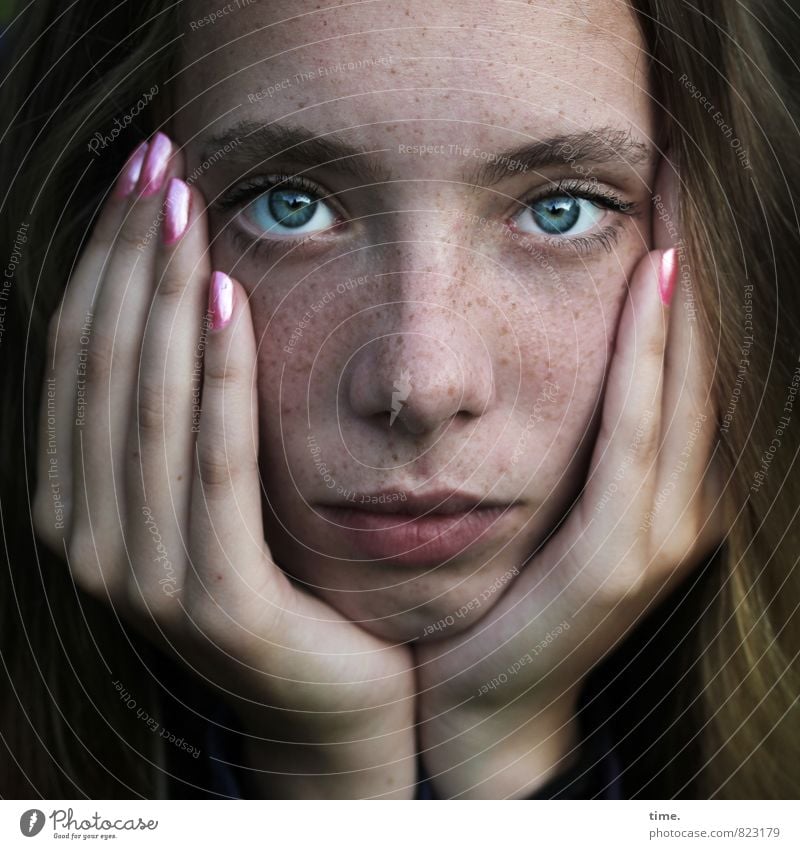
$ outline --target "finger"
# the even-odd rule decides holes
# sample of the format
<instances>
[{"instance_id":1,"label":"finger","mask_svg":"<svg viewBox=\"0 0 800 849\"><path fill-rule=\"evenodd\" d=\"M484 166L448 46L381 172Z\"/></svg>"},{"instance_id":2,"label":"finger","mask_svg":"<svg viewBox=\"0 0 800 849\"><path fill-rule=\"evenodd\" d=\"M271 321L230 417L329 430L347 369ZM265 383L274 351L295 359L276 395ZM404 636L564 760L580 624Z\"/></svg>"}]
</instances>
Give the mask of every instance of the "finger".
<instances>
[{"instance_id":1,"label":"finger","mask_svg":"<svg viewBox=\"0 0 800 849\"><path fill-rule=\"evenodd\" d=\"M616 334L613 357L608 376L599 431L590 466L588 492L590 504L615 480L621 486L611 487L614 493L623 489L628 496L646 494L641 485L651 476L658 441L663 383L664 348L666 336L668 312L659 295L660 281L665 270L668 274L671 257L658 250L645 254L635 268ZM627 513L626 499L613 499Z\"/></svg>"},{"instance_id":2,"label":"finger","mask_svg":"<svg viewBox=\"0 0 800 849\"><path fill-rule=\"evenodd\" d=\"M246 621L263 633L280 617L281 601L289 590L288 580L272 562L264 540L261 509L261 491L258 467L258 427L256 397L256 346L248 303L242 286L221 272L212 273L209 290L209 326L204 359L203 405L197 442L190 519L190 561L185 580L184 605L195 625L205 633L222 623L226 632L236 631L238 621ZM236 620L229 617L226 611L235 611Z\"/></svg>"},{"instance_id":3,"label":"finger","mask_svg":"<svg viewBox=\"0 0 800 849\"><path fill-rule=\"evenodd\" d=\"M723 529L721 510L715 509L722 492L721 469L715 451L717 444L717 417L712 394L714 367L713 356L706 348L698 325L691 276L680 235L677 196L677 174L666 158L657 171L654 199L655 238L660 244L671 238L676 246L677 275L670 317L669 342L666 352L662 437L663 447L660 457L656 493L652 509L645 524L654 528L656 550L668 564L690 563L690 554L695 548L707 552L714 539L721 539Z\"/></svg>"},{"instance_id":4,"label":"finger","mask_svg":"<svg viewBox=\"0 0 800 849\"><path fill-rule=\"evenodd\" d=\"M129 576L128 599L144 613L165 620L178 614L177 600L184 582L195 435L199 427L200 398L204 336L203 324L209 275L207 224L203 195L179 179L173 178L167 187L164 219L156 258L155 291L145 327L138 373L135 416L128 436L127 469L129 505L127 542L135 554Z\"/></svg>"},{"instance_id":5,"label":"finger","mask_svg":"<svg viewBox=\"0 0 800 849\"><path fill-rule=\"evenodd\" d=\"M182 158L165 135L157 134L151 142L136 186L128 199L128 207L115 239L113 250L106 267L91 324L87 357L86 416L79 427L77 420L73 438L74 517L70 543L72 569L84 588L102 596L123 586L129 562L123 535L123 522L126 511L124 492L124 460L128 427L132 416L135 379L145 318L152 297L154 264L163 199L163 181L183 170Z\"/></svg>"},{"instance_id":6,"label":"finger","mask_svg":"<svg viewBox=\"0 0 800 849\"><path fill-rule=\"evenodd\" d=\"M596 532L590 535L593 547L584 566L591 571L595 556L604 562L598 571L598 588L610 596L632 592L643 578L647 564L640 562L641 526L652 501L656 475L662 405L664 354L669 311L660 293L674 283L674 252L655 250L645 255L635 268L617 331L613 357L608 376L599 431L592 458L581 510L577 515L582 527L592 525ZM609 574L607 564L614 564Z\"/></svg>"},{"instance_id":7,"label":"finger","mask_svg":"<svg viewBox=\"0 0 800 849\"><path fill-rule=\"evenodd\" d=\"M110 195L104 202L92 233L71 274L61 302L50 321L39 422L39 436L37 458L37 488L34 503L34 521L40 537L59 554L64 555L64 539L70 528L72 511L72 436L76 417L82 420L85 412L83 395L88 338L87 330L91 328L93 305L116 237L127 210L126 193L138 179L148 146L142 141L127 160Z\"/></svg>"}]
</instances>

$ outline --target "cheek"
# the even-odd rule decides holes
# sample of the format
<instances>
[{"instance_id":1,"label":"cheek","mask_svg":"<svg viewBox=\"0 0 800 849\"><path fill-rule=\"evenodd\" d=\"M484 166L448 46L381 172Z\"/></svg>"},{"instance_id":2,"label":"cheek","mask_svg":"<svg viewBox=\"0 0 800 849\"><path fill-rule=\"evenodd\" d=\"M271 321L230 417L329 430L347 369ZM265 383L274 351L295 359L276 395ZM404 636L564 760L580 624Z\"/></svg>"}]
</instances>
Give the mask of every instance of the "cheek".
<instances>
[{"instance_id":1,"label":"cheek","mask_svg":"<svg viewBox=\"0 0 800 849\"><path fill-rule=\"evenodd\" d=\"M475 434L489 441L501 469L513 461L516 444L538 445L537 452L553 470L569 460L599 406L599 395L613 350L613 341L627 289L626 280L638 258L631 249L630 256L618 251L589 261L507 262L503 279L495 279L487 266L474 275L470 290L482 289L485 295L455 296L451 314L466 317L479 337L474 354L491 358L495 388L493 406L484 412L485 430ZM304 477L303 469L311 464L306 443L309 419L313 428L339 433L336 418L347 432L349 411L341 402L347 365L362 344L383 334L402 330L401 318L379 306L389 295L367 268L335 261L309 276L306 264L278 268L269 279L262 278L267 263L243 262L221 246L213 258L218 267L232 269L248 291L259 353L259 408L265 455L276 465ZM338 454L327 445L330 466L337 466ZM498 443L488 437L501 431L509 425Z\"/></svg>"},{"instance_id":2,"label":"cheek","mask_svg":"<svg viewBox=\"0 0 800 849\"><path fill-rule=\"evenodd\" d=\"M513 359L519 363L519 400L510 404L517 409L517 421L521 431L519 438L529 449L536 443L538 456L547 458L547 465L552 469L562 468L569 461L593 419L600 413L604 380L612 358L617 327L627 291L627 280L637 258L611 255L607 261L594 263L592 268L561 272L548 286L538 286L524 311L525 319L513 328L519 348Z\"/></svg>"},{"instance_id":3,"label":"cheek","mask_svg":"<svg viewBox=\"0 0 800 849\"><path fill-rule=\"evenodd\" d=\"M554 275L551 280L538 280L527 294L527 302L521 312L525 320L513 326L520 349L522 363L533 373L546 378L558 372L566 384L565 389L583 382L592 376L592 367L597 355L604 355L613 339L627 288L626 280L632 263L621 264L619 257L598 267L567 270Z\"/></svg>"},{"instance_id":4,"label":"cheek","mask_svg":"<svg viewBox=\"0 0 800 849\"><path fill-rule=\"evenodd\" d=\"M276 464L302 477L313 462L306 443L310 431L336 431L336 419L349 415L343 403L347 365L364 339L374 334L369 316L371 300L365 290L371 278L357 269L344 269L337 267L334 272L303 277L304 272L293 273L288 270L254 286L242 281L250 293L251 312L258 345L258 382L260 427L266 439L264 452ZM326 440L327 460L332 461L330 440Z\"/></svg>"}]
</instances>

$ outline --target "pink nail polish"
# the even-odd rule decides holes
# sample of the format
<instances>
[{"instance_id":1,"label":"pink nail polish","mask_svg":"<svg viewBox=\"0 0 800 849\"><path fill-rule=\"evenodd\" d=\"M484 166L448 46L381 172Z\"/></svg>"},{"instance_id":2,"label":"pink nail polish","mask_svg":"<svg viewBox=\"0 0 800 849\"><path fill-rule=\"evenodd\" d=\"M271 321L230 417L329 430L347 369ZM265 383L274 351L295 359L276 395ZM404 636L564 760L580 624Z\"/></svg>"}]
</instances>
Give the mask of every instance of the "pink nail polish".
<instances>
[{"instance_id":1,"label":"pink nail polish","mask_svg":"<svg viewBox=\"0 0 800 849\"><path fill-rule=\"evenodd\" d=\"M164 216L162 228L162 237L164 245L170 245L177 241L183 235L188 222L190 198L189 186L182 180L173 177L168 183L164 206Z\"/></svg>"},{"instance_id":2,"label":"pink nail polish","mask_svg":"<svg viewBox=\"0 0 800 849\"><path fill-rule=\"evenodd\" d=\"M669 305L673 296L674 292L677 275L677 260L675 248L670 248L663 253L662 257L658 280L659 293L662 301L665 305Z\"/></svg>"},{"instance_id":3,"label":"pink nail polish","mask_svg":"<svg viewBox=\"0 0 800 849\"><path fill-rule=\"evenodd\" d=\"M209 293L209 310L211 314L211 329L216 330L223 329L228 323L231 317L233 309L233 284L230 278L222 272L214 271L211 277Z\"/></svg>"},{"instance_id":4,"label":"pink nail polish","mask_svg":"<svg viewBox=\"0 0 800 849\"><path fill-rule=\"evenodd\" d=\"M137 187L143 196L148 196L154 194L161 188L166 171L171 149L171 142L165 134L158 132L151 140L147 154L142 167Z\"/></svg>"},{"instance_id":5,"label":"pink nail polish","mask_svg":"<svg viewBox=\"0 0 800 849\"><path fill-rule=\"evenodd\" d=\"M135 149L125 164L119 176L113 193L115 198L124 198L130 195L137 183L148 148L148 142L141 142Z\"/></svg>"}]
</instances>

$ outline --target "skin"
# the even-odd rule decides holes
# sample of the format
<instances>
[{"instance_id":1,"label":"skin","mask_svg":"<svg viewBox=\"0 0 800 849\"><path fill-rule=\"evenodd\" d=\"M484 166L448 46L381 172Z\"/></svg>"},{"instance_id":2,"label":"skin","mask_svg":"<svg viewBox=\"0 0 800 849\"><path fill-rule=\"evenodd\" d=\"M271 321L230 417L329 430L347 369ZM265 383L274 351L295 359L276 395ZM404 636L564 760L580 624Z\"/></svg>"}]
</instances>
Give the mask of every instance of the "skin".
<instances>
[{"instance_id":1,"label":"skin","mask_svg":"<svg viewBox=\"0 0 800 849\"><path fill-rule=\"evenodd\" d=\"M440 797L525 797L576 756L576 699L588 670L721 538L716 475L708 468L715 416L705 402L710 382L678 288L669 307L659 298L659 268L671 238L649 203L654 190L669 202L674 174L657 149L659 118L650 105L640 36L631 11L614 2L503 4L488 23L483 4L408 3L331 6L257 4L198 27L215 6L193 3L165 127L173 141L169 174L191 182L190 226L174 246L143 239L165 196L111 198L51 330L51 360L60 393L59 441L70 447L61 472L68 479L70 566L84 588L119 605L142 630L222 689L253 736L248 751L254 795L410 797L419 753ZM368 560L317 509L336 499L308 449L309 424L332 479L346 491L462 489L513 504L490 537L446 562L419 568L396 559ZM297 170L331 196L337 225L294 246L278 239L255 251L253 215L217 202L248 177ZM588 178L634 207L636 216L601 210L579 246L523 231L522 201L560 181ZM301 166L275 147L245 159L241 122L299 124L360 148L347 159L369 173L344 173L325 160ZM506 169L492 186L453 145L494 154L551 138L617 130L608 162L562 154L547 166ZM212 267L235 278L231 323L206 335L200 432L192 429L191 378ZM72 424L78 328L94 299L87 418L81 440ZM166 592L141 505L150 508L177 576L174 592ZM47 542L63 551L64 537L53 528L52 498L42 486L36 500L37 527ZM302 314L344 280L369 280L329 300L293 343ZM412 387L394 426L388 427L393 383L406 370ZM608 226L616 229L612 242L585 241ZM355 62L359 70L318 71Z\"/></svg>"},{"instance_id":2,"label":"skin","mask_svg":"<svg viewBox=\"0 0 800 849\"><path fill-rule=\"evenodd\" d=\"M611 254L597 247L588 255L549 250L533 236L526 251L495 226L470 225L469 215L501 223L520 208L515 203L555 179L580 177L590 163L562 164L536 174L509 170L501 184L479 192L467 177L474 160L446 153L421 156L398 152L403 144L453 145L496 153L541 139L598 127L617 126L647 143L656 134L642 70L632 16L617 11L614 46L622 71L598 76L612 46L591 20L609 11L600 3L594 16L565 17L555 4L536 13L508 10L498 33L475 45L474 27L486 25L481 3L461 5L457 17L442 3L336 8L248 34L311 7L280 4L227 17L191 33L175 98L198 108L180 110L173 123L191 171L220 146L204 142L239 121L290 121L310 127L314 135L334 132L372 152L387 179L369 187L370 178L341 177L329 167L303 172L334 193L356 224L281 261L279 244L268 256L245 253L228 215L211 214L214 265L235 274L248 292L259 346L259 396L276 400L259 406L269 539L274 554L306 586L369 631L398 642L422 637L427 626L469 602L533 550L553 526L585 477L591 427L629 274L647 247L650 224L647 201L656 159L635 166L620 161L590 173L643 206ZM462 489L520 503L499 537L439 569L364 560L314 508L336 497L316 468L307 445L309 425L337 487L350 491ZM217 198L246 174L233 154L222 156L197 182L207 198ZM305 312L341 281L371 274L369 283L327 305L293 347L290 338ZM388 429L389 390L403 368L413 384L398 428ZM550 77L553 64L574 41L587 47L568 83ZM558 396L541 409L533 440L526 426L547 380L558 385ZM250 163L255 173L288 167L280 157L265 163L269 150ZM349 61L363 65L358 71L321 75L317 69ZM513 463L515 448L533 441L538 449ZM292 83L250 104L248 97L288 81ZM487 611L482 608L458 622L462 629ZM236 39L236 49L212 54L217 45ZM393 56L388 67L363 62ZM295 75L304 71L314 79L298 82Z\"/></svg>"}]
</instances>

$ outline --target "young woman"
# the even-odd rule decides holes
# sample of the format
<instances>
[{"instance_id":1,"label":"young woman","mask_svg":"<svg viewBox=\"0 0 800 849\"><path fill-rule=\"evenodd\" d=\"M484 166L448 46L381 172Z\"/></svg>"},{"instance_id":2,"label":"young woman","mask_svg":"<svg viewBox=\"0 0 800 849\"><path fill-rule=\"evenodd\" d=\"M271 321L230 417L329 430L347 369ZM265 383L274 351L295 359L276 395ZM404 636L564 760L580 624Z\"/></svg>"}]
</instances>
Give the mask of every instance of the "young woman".
<instances>
[{"instance_id":1,"label":"young woman","mask_svg":"<svg viewBox=\"0 0 800 849\"><path fill-rule=\"evenodd\" d=\"M354 798L791 798L800 791L797 532L798 300L794 283L797 71L790 52L799 24L785 4L633 2L453 4L155 3L26 7L5 34L12 49L4 79L3 484L3 769L3 796Z\"/></svg>"}]
</instances>

